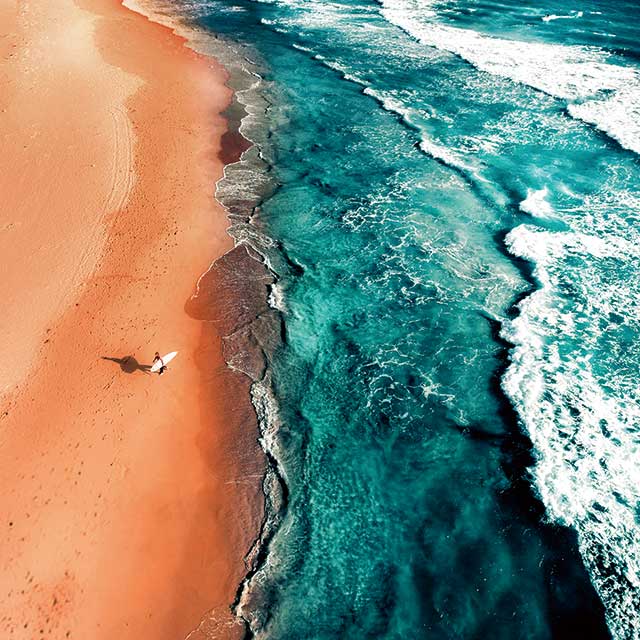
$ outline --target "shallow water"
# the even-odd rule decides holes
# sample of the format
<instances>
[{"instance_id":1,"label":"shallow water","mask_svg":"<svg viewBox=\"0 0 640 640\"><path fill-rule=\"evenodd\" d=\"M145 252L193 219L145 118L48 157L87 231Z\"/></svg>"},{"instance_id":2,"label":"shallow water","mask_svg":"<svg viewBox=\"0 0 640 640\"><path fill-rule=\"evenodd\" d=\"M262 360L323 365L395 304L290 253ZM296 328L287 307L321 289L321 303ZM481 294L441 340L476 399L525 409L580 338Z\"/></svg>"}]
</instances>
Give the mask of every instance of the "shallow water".
<instances>
[{"instance_id":1,"label":"shallow water","mask_svg":"<svg viewBox=\"0 0 640 640\"><path fill-rule=\"evenodd\" d=\"M197 1L174 3L201 26L247 46L263 79L258 90L268 107L250 132L258 142L275 189L254 217L253 225L277 244L257 239L280 278L273 295L286 326L285 344L271 361L272 385L278 408L279 431L268 439L286 487L286 509L247 591L254 597L242 610L260 638L410 637L459 638L640 637L639 401L637 388L639 315L637 306L640 196L640 42L634 2L544 2L533 10L513 1L342 0Z\"/></svg>"}]
</instances>

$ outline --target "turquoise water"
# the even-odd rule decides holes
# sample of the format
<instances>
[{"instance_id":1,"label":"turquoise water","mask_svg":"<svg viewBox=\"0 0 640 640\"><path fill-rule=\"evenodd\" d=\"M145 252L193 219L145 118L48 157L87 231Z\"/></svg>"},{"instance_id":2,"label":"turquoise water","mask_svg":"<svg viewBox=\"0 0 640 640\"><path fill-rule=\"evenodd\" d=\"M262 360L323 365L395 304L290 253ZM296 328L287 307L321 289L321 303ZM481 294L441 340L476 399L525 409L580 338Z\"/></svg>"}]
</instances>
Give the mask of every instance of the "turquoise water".
<instances>
[{"instance_id":1,"label":"turquoise water","mask_svg":"<svg viewBox=\"0 0 640 640\"><path fill-rule=\"evenodd\" d=\"M256 86L241 102L261 94L263 109L244 130L259 144L273 188L253 218L253 226L274 241L262 249L279 278L271 297L284 319L284 345L273 355L268 378L254 387L262 418L272 426L266 441L285 489L280 517L246 586L239 610L260 638L640 638L640 555L638 337L640 174L640 31L634 2L540 2L534 10L512 0L441 2L421 0L291 0L175 3L203 27L245 45Z\"/></svg>"}]
</instances>

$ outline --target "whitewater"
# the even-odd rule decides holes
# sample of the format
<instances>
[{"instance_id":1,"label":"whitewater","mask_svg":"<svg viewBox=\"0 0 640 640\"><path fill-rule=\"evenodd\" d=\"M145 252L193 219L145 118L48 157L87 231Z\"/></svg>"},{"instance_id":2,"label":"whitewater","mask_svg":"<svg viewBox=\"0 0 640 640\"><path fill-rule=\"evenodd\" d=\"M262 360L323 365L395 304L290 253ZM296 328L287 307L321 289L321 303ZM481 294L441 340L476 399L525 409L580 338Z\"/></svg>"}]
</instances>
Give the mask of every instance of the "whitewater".
<instances>
[{"instance_id":1,"label":"whitewater","mask_svg":"<svg viewBox=\"0 0 640 640\"><path fill-rule=\"evenodd\" d=\"M433 2L421 0L400 1L381 0L384 16L423 44L454 53L483 71L511 79L566 101L568 113L598 127L628 149L640 154L640 72L634 67L621 65L618 57L595 47L563 45L505 39L484 35L471 30L441 25L428 19L433 15Z\"/></svg>"}]
</instances>

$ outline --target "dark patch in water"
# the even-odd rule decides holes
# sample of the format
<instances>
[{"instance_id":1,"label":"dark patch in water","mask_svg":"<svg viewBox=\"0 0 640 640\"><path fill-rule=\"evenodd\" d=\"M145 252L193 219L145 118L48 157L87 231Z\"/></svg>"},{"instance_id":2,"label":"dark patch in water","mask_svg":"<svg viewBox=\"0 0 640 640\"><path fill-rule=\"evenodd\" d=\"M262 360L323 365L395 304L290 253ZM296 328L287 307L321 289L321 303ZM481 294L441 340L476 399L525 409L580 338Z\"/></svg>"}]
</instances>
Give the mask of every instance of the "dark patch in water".
<instances>
[{"instance_id":1,"label":"dark patch in water","mask_svg":"<svg viewBox=\"0 0 640 640\"><path fill-rule=\"evenodd\" d=\"M190 299L185 306L185 310L191 317L212 323L223 340L223 352L226 362L234 368L243 372L255 381L263 378L266 372L268 359L280 345L281 327L282 320L279 313L270 307L267 302L269 289L276 280L256 252L246 245L240 244L218 259L200 279L197 294Z\"/></svg>"}]
</instances>

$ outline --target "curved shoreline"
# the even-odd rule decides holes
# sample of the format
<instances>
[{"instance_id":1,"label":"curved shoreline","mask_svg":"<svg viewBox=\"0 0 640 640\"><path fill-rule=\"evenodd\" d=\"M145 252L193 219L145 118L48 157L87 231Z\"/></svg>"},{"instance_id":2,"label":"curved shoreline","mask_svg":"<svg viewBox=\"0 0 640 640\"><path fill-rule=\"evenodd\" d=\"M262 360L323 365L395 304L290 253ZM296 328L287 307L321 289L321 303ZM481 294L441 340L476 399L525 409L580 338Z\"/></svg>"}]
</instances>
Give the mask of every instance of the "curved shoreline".
<instances>
[{"instance_id":1,"label":"curved shoreline","mask_svg":"<svg viewBox=\"0 0 640 640\"><path fill-rule=\"evenodd\" d=\"M5 316L4 327L24 334L37 346L33 363L17 393L1 407L0 497L7 519L2 528L3 556L0 574L0 628L7 637L29 639L39 632L51 638L200 638L213 631L232 638L244 632L229 609L245 570L244 559L263 518L261 484L264 469L247 377L225 366L221 339L210 322L196 321L185 309L201 274L232 247L225 213L212 196L215 181L222 175L222 139L228 127L222 114L232 98L224 69L185 47L183 39L112 0L70 0L53 8L26 7L16 21L18 60L33 48L34 33L44 34L51 69L32 66L33 89L9 95L7 103L28 128L41 121L39 154L25 148L24 164L0 166L0 177L17 186L13 196L61 234L61 251L45 260L33 247L49 247L53 238L36 225L11 239L17 250L30 257L27 268L41 268L44 296L31 295L29 315L42 319L45 335L27 326L12 327ZM131 188L127 198L113 199L107 170L112 157L96 141L111 149L119 138L92 117L103 109L110 91L122 91L128 80L136 89L114 100L130 123L132 171L116 163ZM162 380L142 372L155 350L178 349L181 355ZM73 278L57 278L61 255L74 267L80 261L88 267ZM60 288L68 301L45 314L53 285ZM24 279L25 265L9 262L8 279L15 285ZM18 73L11 55L1 62L2 77ZM56 119L48 130L45 122L58 114L69 126L56 138ZM72 229L89 230L74 246L69 240ZM47 38L60 24L70 31L57 39ZM29 87L24 75L13 75L17 89ZM48 193L61 194L61 206L54 209ZM61 181L59 167L69 172ZM107 211L95 207L104 200Z\"/></svg>"}]
</instances>

